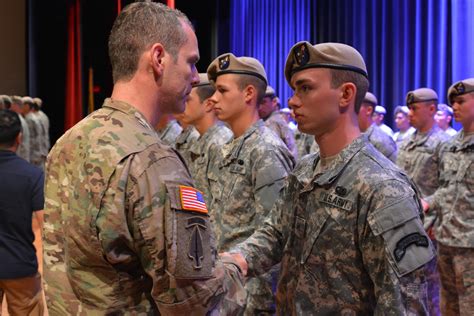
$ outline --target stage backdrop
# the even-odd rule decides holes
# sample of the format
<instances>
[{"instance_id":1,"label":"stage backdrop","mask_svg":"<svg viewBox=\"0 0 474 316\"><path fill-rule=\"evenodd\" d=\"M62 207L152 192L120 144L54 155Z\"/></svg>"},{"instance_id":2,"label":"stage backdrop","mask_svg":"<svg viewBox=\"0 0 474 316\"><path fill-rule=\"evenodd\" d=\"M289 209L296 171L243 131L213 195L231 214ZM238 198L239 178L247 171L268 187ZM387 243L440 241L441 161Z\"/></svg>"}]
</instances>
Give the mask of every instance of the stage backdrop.
<instances>
[{"instance_id":1,"label":"stage backdrop","mask_svg":"<svg viewBox=\"0 0 474 316\"><path fill-rule=\"evenodd\" d=\"M405 95L410 90L422 87L430 87L439 94L440 102L446 102L446 90L452 82L469 77L474 77L474 27L472 16L474 8L474 0L385 0L321 0L317 1L267 0L232 0L230 37L232 40L231 49L235 54L252 56L260 59L267 69L269 80L285 102L290 93L289 88L284 80L283 67L286 56L290 47L299 40L307 40L313 43L330 42L339 42L351 45L360 51L366 60L371 84L370 89L379 99L379 103L387 108L388 112L386 122L393 126L393 110L397 105L404 104Z\"/></svg>"}]
</instances>

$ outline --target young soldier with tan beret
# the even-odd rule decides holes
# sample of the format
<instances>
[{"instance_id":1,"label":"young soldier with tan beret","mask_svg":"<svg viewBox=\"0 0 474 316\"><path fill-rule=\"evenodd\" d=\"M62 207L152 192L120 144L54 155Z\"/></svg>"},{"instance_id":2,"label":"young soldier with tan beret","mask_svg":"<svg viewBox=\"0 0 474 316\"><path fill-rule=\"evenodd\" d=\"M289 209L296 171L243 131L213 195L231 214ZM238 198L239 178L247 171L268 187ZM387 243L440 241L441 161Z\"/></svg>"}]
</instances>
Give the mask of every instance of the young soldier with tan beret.
<instances>
[{"instance_id":1,"label":"young soldier with tan beret","mask_svg":"<svg viewBox=\"0 0 474 316\"><path fill-rule=\"evenodd\" d=\"M336 43L323 43L312 46L309 42L301 42L294 45L288 56L285 71L286 79L295 92L289 103L295 115L299 130L314 135L321 152L309 155L300 161L288 178L285 187L263 226L244 242L229 251L241 264L241 268L251 276L261 274L277 263L282 263L277 292L277 315L423 315L427 314L426 303L425 264L435 256L434 251L420 219L421 208L414 186L404 174L370 144L366 136L361 134L357 121L357 114L369 84L365 63L361 55L352 47Z\"/></svg>"}]
</instances>

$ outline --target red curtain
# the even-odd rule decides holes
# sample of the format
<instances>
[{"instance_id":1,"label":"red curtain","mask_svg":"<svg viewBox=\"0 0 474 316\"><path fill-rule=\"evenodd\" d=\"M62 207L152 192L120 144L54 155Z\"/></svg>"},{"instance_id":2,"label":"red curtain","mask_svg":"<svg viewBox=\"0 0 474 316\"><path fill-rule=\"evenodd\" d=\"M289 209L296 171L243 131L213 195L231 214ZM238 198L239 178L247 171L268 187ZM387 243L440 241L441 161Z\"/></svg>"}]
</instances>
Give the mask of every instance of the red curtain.
<instances>
[{"instance_id":1,"label":"red curtain","mask_svg":"<svg viewBox=\"0 0 474 316\"><path fill-rule=\"evenodd\" d=\"M169 7L174 9L175 7L175 0L167 0L167 4Z\"/></svg>"},{"instance_id":2,"label":"red curtain","mask_svg":"<svg viewBox=\"0 0 474 316\"><path fill-rule=\"evenodd\" d=\"M65 131L81 120L83 116L82 76L81 53L81 40L80 13L80 0L74 0L69 2L67 16L68 41L67 56L66 83L66 94L65 117Z\"/></svg>"}]
</instances>

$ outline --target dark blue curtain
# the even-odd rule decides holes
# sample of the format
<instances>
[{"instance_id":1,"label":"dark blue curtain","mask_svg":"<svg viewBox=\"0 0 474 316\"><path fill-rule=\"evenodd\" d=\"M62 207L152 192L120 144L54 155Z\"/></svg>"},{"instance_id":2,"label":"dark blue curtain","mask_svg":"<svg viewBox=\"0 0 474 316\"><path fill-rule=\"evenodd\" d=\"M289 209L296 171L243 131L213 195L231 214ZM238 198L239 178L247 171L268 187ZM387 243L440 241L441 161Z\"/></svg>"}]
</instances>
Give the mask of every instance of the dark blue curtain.
<instances>
[{"instance_id":1,"label":"dark blue curtain","mask_svg":"<svg viewBox=\"0 0 474 316\"><path fill-rule=\"evenodd\" d=\"M302 40L310 40L311 25L310 12L310 0L232 0L230 10L231 14L230 21L230 51L237 56L248 56L256 58L261 61L266 70L269 83L277 92L284 106L286 106L286 99L291 96L291 90L284 79L284 66L288 52L295 43Z\"/></svg>"},{"instance_id":2,"label":"dark blue curtain","mask_svg":"<svg viewBox=\"0 0 474 316\"><path fill-rule=\"evenodd\" d=\"M286 100L289 94L284 79L283 69L284 61L290 47L299 40L305 39L313 43L328 42L339 42L351 45L360 51L366 60L371 84L370 90L378 97L379 103L387 108L386 124L393 125L392 112L395 106L403 104L406 93L410 90L422 87L430 87L440 95L440 102L446 102L446 90L453 81L474 76L474 0L333 0L297 1L233 0L231 8L231 26L230 35L232 39L231 50L236 54L253 56L261 60L267 68L271 84L275 85L279 94Z\"/></svg>"}]
</instances>

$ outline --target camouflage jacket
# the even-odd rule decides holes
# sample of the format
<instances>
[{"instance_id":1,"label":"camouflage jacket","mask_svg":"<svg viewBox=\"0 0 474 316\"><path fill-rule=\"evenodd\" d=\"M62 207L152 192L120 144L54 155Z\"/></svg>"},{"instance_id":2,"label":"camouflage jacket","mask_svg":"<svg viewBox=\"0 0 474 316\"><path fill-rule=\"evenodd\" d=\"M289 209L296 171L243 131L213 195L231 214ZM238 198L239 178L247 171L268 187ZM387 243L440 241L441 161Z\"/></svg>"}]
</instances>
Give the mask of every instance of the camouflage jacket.
<instances>
[{"instance_id":1,"label":"camouflage jacket","mask_svg":"<svg viewBox=\"0 0 474 316\"><path fill-rule=\"evenodd\" d=\"M176 140L182 131L182 129L178 122L175 120L171 120L165 127L163 130L157 132L161 140L166 144L170 146L175 147Z\"/></svg>"},{"instance_id":2,"label":"camouflage jacket","mask_svg":"<svg viewBox=\"0 0 474 316\"><path fill-rule=\"evenodd\" d=\"M44 134L43 145L43 153L48 154L51 145L50 142L49 132L50 124L49 119L45 113L40 110L35 113L42 127L42 133Z\"/></svg>"},{"instance_id":3,"label":"camouflage jacket","mask_svg":"<svg viewBox=\"0 0 474 316\"><path fill-rule=\"evenodd\" d=\"M215 228L218 247L219 251L224 251L249 237L258 226L262 224L284 184L285 179L294 164L293 158L281 140L259 120L253 125L241 136L226 144L211 157L211 163L208 173L208 178L212 199L210 207L211 215L215 221Z\"/></svg>"},{"instance_id":4,"label":"camouflage jacket","mask_svg":"<svg viewBox=\"0 0 474 316\"><path fill-rule=\"evenodd\" d=\"M473 219L474 213L474 134L465 135L464 131L461 131L448 142L442 145L440 151L440 175L439 179L440 185L435 194L427 198L431 209L434 209L438 215L439 220L435 228L435 232L436 240L447 246L474 248L474 223Z\"/></svg>"},{"instance_id":5,"label":"camouflage jacket","mask_svg":"<svg viewBox=\"0 0 474 316\"><path fill-rule=\"evenodd\" d=\"M215 262L215 249L208 216L198 196L193 196L192 179L174 150L162 144L156 133L135 108L123 102L107 99L102 108L94 112L65 133L51 150L47 160L45 198L44 252L46 292L49 314L54 315L109 315L113 314L160 315L205 314L218 303L217 299L226 291L227 272L223 273L222 265Z\"/></svg>"},{"instance_id":6,"label":"camouflage jacket","mask_svg":"<svg viewBox=\"0 0 474 316\"><path fill-rule=\"evenodd\" d=\"M204 194L204 200L208 203L210 203L210 192L209 183L207 177L210 161L211 154L219 149L233 137L233 132L222 123L218 123L211 127L192 144L189 150L190 154L190 160L188 167L198 189Z\"/></svg>"},{"instance_id":7,"label":"camouflage jacket","mask_svg":"<svg viewBox=\"0 0 474 316\"><path fill-rule=\"evenodd\" d=\"M385 156L393 162L395 162L397 155L397 147L395 141L383 131L376 124L372 124L365 132L367 135L370 143Z\"/></svg>"},{"instance_id":8,"label":"camouflage jacket","mask_svg":"<svg viewBox=\"0 0 474 316\"><path fill-rule=\"evenodd\" d=\"M33 112L29 112L25 117L25 120L27 124L29 129L30 143L30 163L44 170L44 164L46 156L44 152L44 137L43 128L37 116Z\"/></svg>"},{"instance_id":9,"label":"camouflage jacket","mask_svg":"<svg viewBox=\"0 0 474 316\"><path fill-rule=\"evenodd\" d=\"M27 161L30 162L31 157L30 148L30 135L29 128L28 124L21 114L19 114L19 116L22 128L22 141L19 146L16 153L19 157L21 157Z\"/></svg>"},{"instance_id":10,"label":"camouflage jacket","mask_svg":"<svg viewBox=\"0 0 474 316\"><path fill-rule=\"evenodd\" d=\"M190 160L190 154L189 150L192 145L199 137L199 133L195 128L194 126L189 126L182 130L182 131L178 136L176 139L175 146L176 149L180 154L185 161L186 164L189 168Z\"/></svg>"},{"instance_id":11,"label":"camouflage jacket","mask_svg":"<svg viewBox=\"0 0 474 316\"><path fill-rule=\"evenodd\" d=\"M397 148L399 148L405 139L409 137L417 130L412 127L410 127L404 132L398 131L394 134L393 138L397 146Z\"/></svg>"},{"instance_id":12,"label":"camouflage jacket","mask_svg":"<svg viewBox=\"0 0 474 316\"><path fill-rule=\"evenodd\" d=\"M266 126L276 133L277 136L281 138L281 139L285 144L295 159L298 157L298 149L295 142L295 136L293 130L291 130L283 116L277 111L273 111L270 115L265 121L265 126Z\"/></svg>"},{"instance_id":13,"label":"camouflage jacket","mask_svg":"<svg viewBox=\"0 0 474 316\"><path fill-rule=\"evenodd\" d=\"M431 243L424 230L420 218L421 209L418 198L410 181L398 168L368 143L366 135L362 135L343 150L322 174L315 172L319 159L318 154L311 154L300 161L290 175L280 196L263 226L248 239L230 251L242 252L248 263L250 275L263 273L276 263L281 262L281 269L277 290L277 314L285 315L426 315L426 290L424 265L435 256Z\"/></svg>"},{"instance_id":14,"label":"camouflage jacket","mask_svg":"<svg viewBox=\"0 0 474 316\"><path fill-rule=\"evenodd\" d=\"M306 134L301 132L297 129L295 132L295 141L297 148L298 154L296 159L300 159L304 156L312 152L311 150L312 146L315 142L314 136L312 135Z\"/></svg>"},{"instance_id":15,"label":"camouflage jacket","mask_svg":"<svg viewBox=\"0 0 474 316\"><path fill-rule=\"evenodd\" d=\"M433 194L439 185L438 178L439 156L438 150L440 144L448 140L449 136L446 134L435 124L431 130L426 135L422 135L417 131L403 142L399 149L397 160L397 165L408 174L421 191L423 197Z\"/></svg>"}]
</instances>

